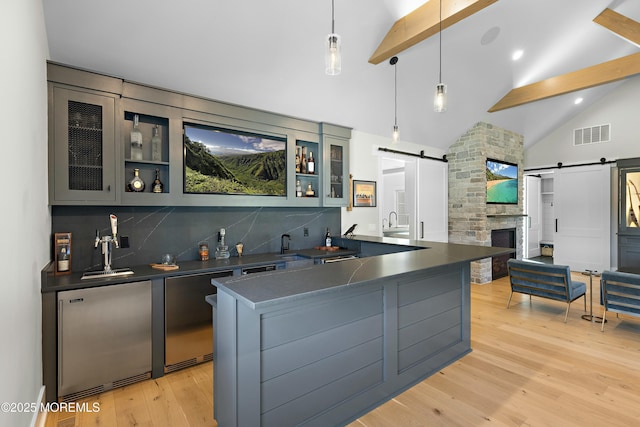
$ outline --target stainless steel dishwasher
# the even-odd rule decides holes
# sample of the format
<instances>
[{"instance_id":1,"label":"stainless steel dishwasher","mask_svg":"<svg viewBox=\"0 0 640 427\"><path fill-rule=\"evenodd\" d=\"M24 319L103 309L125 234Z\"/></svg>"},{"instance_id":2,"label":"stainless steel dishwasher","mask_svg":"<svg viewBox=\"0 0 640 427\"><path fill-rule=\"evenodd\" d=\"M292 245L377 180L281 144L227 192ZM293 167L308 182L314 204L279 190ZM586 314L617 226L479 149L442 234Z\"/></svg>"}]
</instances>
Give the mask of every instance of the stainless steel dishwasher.
<instances>
[{"instance_id":1,"label":"stainless steel dishwasher","mask_svg":"<svg viewBox=\"0 0 640 427\"><path fill-rule=\"evenodd\" d=\"M60 292L58 294L58 397L62 400L74 400L151 377L152 363L152 314L151 281L144 281Z\"/></svg>"},{"instance_id":2,"label":"stainless steel dishwasher","mask_svg":"<svg viewBox=\"0 0 640 427\"><path fill-rule=\"evenodd\" d=\"M233 276L233 269L208 273L165 278L165 373L170 372L213 359L213 343L212 310L210 305L205 300L206 295L216 294L216 289L211 283L211 279L215 278Z\"/></svg>"}]
</instances>

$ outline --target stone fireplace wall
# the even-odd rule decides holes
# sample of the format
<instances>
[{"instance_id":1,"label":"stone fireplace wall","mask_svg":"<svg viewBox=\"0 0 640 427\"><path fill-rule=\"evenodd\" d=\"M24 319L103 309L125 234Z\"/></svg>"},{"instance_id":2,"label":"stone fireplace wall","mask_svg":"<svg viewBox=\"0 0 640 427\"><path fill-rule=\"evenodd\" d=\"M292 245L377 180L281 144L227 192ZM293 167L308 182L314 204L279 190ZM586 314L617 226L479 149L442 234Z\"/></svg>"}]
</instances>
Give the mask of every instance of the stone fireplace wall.
<instances>
[{"instance_id":1,"label":"stone fireplace wall","mask_svg":"<svg viewBox=\"0 0 640 427\"><path fill-rule=\"evenodd\" d=\"M521 259L524 252L524 227L525 223L523 197L523 175L524 159L523 136L480 121L450 147L447 156L449 163L449 242L485 246L491 246L491 230L495 229L516 228L516 258ZM486 157L518 164L518 205L486 205ZM471 282L481 284L492 281L492 272L491 257L471 263Z\"/></svg>"}]
</instances>

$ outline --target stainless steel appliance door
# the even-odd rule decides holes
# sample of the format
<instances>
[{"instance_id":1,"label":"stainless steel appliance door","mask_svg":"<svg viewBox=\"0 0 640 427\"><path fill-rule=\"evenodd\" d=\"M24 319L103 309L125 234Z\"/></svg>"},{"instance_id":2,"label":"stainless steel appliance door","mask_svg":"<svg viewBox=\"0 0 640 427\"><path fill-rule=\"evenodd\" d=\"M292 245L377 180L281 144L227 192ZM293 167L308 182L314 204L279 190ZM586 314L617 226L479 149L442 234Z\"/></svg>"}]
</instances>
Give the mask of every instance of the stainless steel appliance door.
<instances>
[{"instance_id":1,"label":"stainless steel appliance door","mask_svg":"<svg viewBox=\"0 0 640 427\"><path fill-rule=\"evenodd\" d=\"M146 281L60 292L58 293L58 396L64 396L104 385L108 390L114 382L150 372L152 364L151 330L151 281Z\"/></svg>"},{"instance_id":2,"label":"stainless steel appliance door","mask_svg":"<svg viewBox=\"0 0 640 427\"><path fill-rule=\"evenodd\" d=\"M201 362L206 358L212 357L213 347L212 311L210 306L205 300L206 295L216 294L216 289L211 283L211 278L233 276L233 270L226 270L211 273L165 278L165 371L171 371L171 366L186 363L185 366Z\"/></svg>"}]
</instances>

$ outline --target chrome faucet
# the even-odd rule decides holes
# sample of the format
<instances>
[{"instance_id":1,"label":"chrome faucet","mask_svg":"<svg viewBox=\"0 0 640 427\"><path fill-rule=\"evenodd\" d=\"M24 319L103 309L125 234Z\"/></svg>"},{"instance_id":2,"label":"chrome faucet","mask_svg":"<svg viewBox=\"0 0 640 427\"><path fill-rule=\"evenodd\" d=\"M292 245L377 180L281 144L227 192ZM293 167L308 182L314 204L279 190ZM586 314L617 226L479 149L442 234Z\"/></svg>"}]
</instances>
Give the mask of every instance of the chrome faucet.
<instances>
[{"instance_id":1,"label":"chrome faucet","mask_svg":"<svg viewBox=\"0 0 640 427\"><path fill-rule=\"evenodd\" d=\"M283 254L284 254L286 250L289 250L289 242L291 238L289 234L282 234L281 237L281 248L280 253ZM285 240L286 238L286 242Z\"/></svg>"},{"instance_id":2,"label":"chrome faucet","mask_svg":"<svg viewBox=\"0 0 640 427\"><path fill-rule=\"evenodd\" d=\"M392 227L391 214L394 214L395 216L396 221L398 220L397 213L395 211L391 211L389 214L389 228L391 228Z\"/></svg>"}]
</instances>

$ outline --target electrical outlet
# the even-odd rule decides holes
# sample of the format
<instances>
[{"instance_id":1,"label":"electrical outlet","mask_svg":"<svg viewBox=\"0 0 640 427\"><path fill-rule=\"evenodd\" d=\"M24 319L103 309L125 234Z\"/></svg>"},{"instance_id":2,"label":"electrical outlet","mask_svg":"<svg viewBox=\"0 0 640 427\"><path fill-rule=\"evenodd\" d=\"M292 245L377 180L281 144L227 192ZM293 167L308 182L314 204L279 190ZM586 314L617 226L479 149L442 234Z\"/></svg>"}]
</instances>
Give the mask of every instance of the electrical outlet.
<instances>
[{"instance_id":1,"label":"electrical outlet","mask_svg":"<svg viewBox=\"0 0 640 427\"><path fill-rule=\"evenodd\" d=\"M305 227L304 229L303 227L303 235L306 237L310 236L309 235L309 229Z\"/></svg>"}]
</instances>

